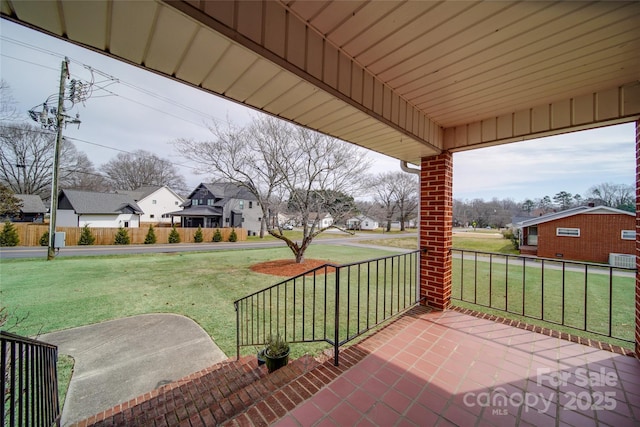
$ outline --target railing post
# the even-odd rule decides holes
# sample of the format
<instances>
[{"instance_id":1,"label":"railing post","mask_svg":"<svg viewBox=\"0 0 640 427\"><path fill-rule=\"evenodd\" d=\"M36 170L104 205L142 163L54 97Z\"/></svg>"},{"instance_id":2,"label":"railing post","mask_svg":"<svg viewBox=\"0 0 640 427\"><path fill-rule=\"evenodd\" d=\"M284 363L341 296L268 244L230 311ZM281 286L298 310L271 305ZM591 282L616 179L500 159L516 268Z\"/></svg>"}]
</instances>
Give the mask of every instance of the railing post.
<instances>
[{"instance_id":1,"label":"railing post","mask_svg":"<svg viewBox=\"0 0 640 427\"><path fill-rule=\"evenodd\" d=\"M236 313L236 359L239 360L240 356L240 324L239 311L238 302L236 301L235 300L234 305Z\"/></svg>"},{"instance_id":2,"label":"railing post","mask_svg":"<svg viewBox=\"0 0 640 427\"><path fill-rule=\"evenodd\" d=\"M339 297L340 293L340 267L337 266L335 276L335 304L334 327L334 366L339 366L339 349L340 345L339 340L339 321L340 299Z\"/></svg>"}]
</instances>

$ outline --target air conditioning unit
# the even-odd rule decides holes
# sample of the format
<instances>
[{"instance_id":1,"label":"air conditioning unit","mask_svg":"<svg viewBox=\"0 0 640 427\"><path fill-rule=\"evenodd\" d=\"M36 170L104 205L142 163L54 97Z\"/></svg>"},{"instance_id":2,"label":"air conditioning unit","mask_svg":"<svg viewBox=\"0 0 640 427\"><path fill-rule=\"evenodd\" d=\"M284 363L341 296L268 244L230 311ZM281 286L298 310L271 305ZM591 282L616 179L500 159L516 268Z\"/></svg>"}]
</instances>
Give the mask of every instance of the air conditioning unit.
<instances>
[{"instance_id":1,"label":"air conditioning unit","mask_svg":"<svg viewBox=\"0 0 640 427\"><path fill-rule=\"evenodd\" d=\"M636 267L636 258L634 255L614 253L609 253L609 265L615 267L635 269Z\"/></svg>"}]
</instances>

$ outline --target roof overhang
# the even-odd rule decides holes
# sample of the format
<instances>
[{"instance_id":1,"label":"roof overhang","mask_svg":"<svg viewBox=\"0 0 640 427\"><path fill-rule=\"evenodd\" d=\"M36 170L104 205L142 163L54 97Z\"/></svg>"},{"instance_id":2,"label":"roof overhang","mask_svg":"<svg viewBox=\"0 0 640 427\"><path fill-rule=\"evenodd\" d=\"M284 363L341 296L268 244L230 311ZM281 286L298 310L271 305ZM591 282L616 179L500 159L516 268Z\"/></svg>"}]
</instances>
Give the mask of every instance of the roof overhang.
<instances>
[{"instance_id":1,"label":"roof overhang","mask_svg":"<svg viewBox=\"0 0 640 427\"><path fill-rule=\"evenodd\" d=\"M126 1L28 1L0 0L2 16L234 101L373 150L412 163L445 150L458 151L631 121L640 118L640 1L517 2L343 1L184 1L180 0Z\"/></svg>"}]
</instances>

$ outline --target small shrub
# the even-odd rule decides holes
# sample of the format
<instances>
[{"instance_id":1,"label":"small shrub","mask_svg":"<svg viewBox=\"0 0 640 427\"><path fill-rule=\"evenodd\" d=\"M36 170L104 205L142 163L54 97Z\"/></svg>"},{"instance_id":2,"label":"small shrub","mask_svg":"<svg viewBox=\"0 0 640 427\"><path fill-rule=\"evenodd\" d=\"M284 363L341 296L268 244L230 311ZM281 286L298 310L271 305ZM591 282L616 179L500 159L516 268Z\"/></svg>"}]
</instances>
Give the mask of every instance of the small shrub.
<instances>
[{"instance_id":1,"label":"small shrub","mask_svg":"<svg viewBox=\"0 0 640 427\"><path fill-rule=\"evenodd\" d=\"M169 235L168 238L168 243L172 244L176 243L180 243L181 239L180 238L179 232L177 230L175 225L173 225L172 230Z\"/></svg>"},{"instance_id":2,"label":"small shrub","mask_svg":"<svg viewBox=\"0 0 640 427\"><path fill-rule=\"evenodd\" d=\"M194 241L195 243L199 243L203 242L203 234L202 230L200 226L199 225L194 235Z\"/></svg>"},{"instance_id":3,"label":"small shrub","mask_svg":"<svg viewBox=\"0 0 640 427\"><path fill-rule=\"evenodd\" d=\"M86 224L82 229L80 237L78 241L78 245L92 245L94 244L96 239L92 234L90 228Z\"/></svg>"},{"instance_id":4,"label":"small shrub","mask_svg":"<svg viewBox=\"0 0 640 427\"><path fill-rule=\"evenodd\" d=\"M232 229L231 233L230 233L228 241L231 242L236 242L238 239L237 235L235 231L235 229Z\"/></svg>"},{"instance_id":5,"label":"small shrub","mask_svg":"<svg viewBox=\"0 0 640 427\"><path fill-rule=\"evenodd\" d=\"M48 246L49 244L49 231L46 231L41 237L39 241L40 246Z\"/></svg>"},{"instance_id":6,"label":"small shrub","mask_svg":"<svg viewBox=\"0 0 640 427\"><path fill-rule=\"evenodd\" d=\"M219 229L216 229L216 230L213 235L212 241L215 242L221 242L222 240L222 235Z\"/></svg>"},{"instance_id":7,"label":"small shrub","mask_svg":"<svg viewBox=\"0 0 640 427\"><path fill-rule=\"evenodd\" d=\"M144 244L154 244L157 242L157 238L154 229L153 225L151 224L147 233L145 237Z\"/></svg>"},{"instance_id":8,"label":"small shrub","mask_svg":"<svg viewBox=\"0 0 640 427\"><path fill-rule=\"evenodd\" d=\"M13 246L17 246L20 241L18 233L16 229L11 222L7 221L4 225L3 229L0 233L0 246L6 247Z\"/></svg>"},{"instance_id":9,"label":"small shrub","mask_svg":"<svg viewBox=\"0 0 640 427\"><path fill-rule=\"evenodd\" d=\"M516 250L519 250L519 236L517 232L515 234L512 230L508 229L502 232L504 238L510 240L513 246Z\"/></svg>"},{"instance_id":10,"label":"small shrub","mask_svg":"<svg viewBox=\"0 0 640 427\"><path fill-rule=\"evenodd\" d=\"M118 231L115 236L114 240L114 244L117 245L126 245L130 244L130 236L128 235L128 231L124 228L123 227L119 227Z\"/></svg>"}]
</instances>

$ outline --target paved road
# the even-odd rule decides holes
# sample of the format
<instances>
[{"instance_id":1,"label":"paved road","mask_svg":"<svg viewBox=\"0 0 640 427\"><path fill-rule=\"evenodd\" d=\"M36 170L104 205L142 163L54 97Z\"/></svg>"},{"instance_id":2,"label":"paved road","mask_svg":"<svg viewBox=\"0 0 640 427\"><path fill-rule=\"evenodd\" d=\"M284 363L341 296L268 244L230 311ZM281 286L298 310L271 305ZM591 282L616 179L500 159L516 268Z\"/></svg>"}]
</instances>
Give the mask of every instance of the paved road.
<instances>
[{"instance_id":1,"label":"paved road","mask_svg":"<svg viewBox=\"0 0 640 427\"><path fill-rule=\"evenodd\" d=\"M191 243L169 244L139 245L82 246L70 246L60 249L57 256L98 256L120 254L167 253L202 251L229 250L250 249L276 247L286 247L285 242L269 240L262 242L240 242L230 243L226 242L214 243ZM371 234L351 236L346 236L342 233L330 237L316 238L312 244L336 244L340 245L349 244L360 245L360 242L368 240L390 238L414 237L418 234L414 233L392 234ZM19 247L0 247L0 259L23 258L47 258L47 247Z\"/></svg>"}]
</instances>

